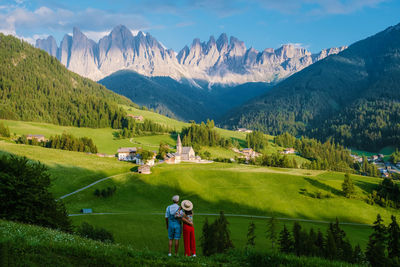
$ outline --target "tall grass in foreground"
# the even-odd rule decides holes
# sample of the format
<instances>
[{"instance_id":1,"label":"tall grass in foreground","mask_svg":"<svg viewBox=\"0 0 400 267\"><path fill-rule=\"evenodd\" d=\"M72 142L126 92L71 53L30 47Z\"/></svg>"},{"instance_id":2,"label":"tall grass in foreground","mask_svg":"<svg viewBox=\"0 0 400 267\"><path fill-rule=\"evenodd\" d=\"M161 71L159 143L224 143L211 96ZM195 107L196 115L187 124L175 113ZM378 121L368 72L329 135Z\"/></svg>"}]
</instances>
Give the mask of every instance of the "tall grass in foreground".
<instances>
[{"instance_id":1,"label":"tall grass in foreground","mask_svg":"<svg viewBox=\"0 0 400 267\"><path fill-rule=\"evenodd\" d=\"M109 244L82 238L77 236L50 229L4 221L0 221L0 246L1 264L16 266L85 266L89 265L94 266L327 266L352 266L342 262L327 261L319 258L297 257L293 255L285 255L277 253L263 253L231 251L226 254L220 254L209 257L201 257L195 258L179 256L180 257L167 257L166 255L145 250L136 250L128 246L124 246L117 244Z\"/></svg>"}]
</instances>

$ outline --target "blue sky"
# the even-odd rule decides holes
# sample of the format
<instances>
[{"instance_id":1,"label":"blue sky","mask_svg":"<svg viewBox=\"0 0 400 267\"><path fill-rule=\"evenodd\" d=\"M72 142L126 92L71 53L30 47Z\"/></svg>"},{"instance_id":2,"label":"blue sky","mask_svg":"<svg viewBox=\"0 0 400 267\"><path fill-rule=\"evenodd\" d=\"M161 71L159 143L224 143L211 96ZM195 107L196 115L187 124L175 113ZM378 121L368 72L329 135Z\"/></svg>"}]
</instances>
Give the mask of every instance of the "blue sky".
<instances>
[{"instance_id":1,"label":"blue sky","mask_svg":"<svg viewBox=\"0 0 400 267\"><path fill-rule=\"evenodd\" d=\"M151 34L167 47L178 51L186 45L190 45L194 37L206 42L211 34L217 37L223 32L236 37L245 42L246 46L262 50L266 48L276 48L285 43L296 43L314 52L326 48L350 44L400 22L400 0L394 0L219 0L112 0L70 0L66 1L40 0L0 0L0 32L16 35L30 42L52 34L59 43L65 33L71 33L74 26L78 27L91 38L95 40L106 34L117 24L124 24L134 32L141 30Z\"/></svg>"}]
</instances>

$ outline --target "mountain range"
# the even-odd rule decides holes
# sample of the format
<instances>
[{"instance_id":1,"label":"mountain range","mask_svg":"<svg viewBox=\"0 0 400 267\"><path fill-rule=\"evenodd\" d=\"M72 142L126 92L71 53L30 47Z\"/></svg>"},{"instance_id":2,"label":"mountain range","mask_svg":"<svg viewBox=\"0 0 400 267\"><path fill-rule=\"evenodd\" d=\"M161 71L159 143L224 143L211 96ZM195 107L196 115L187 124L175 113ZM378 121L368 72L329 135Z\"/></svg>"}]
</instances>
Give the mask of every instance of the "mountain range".
<instances>
[{"instance_id":1,"label":"mountain range","mask_svg":"<svg viewBox=\"0 0 400 267\"><path fill-rule=\"evenodd\" d=\"M397 147L400 143L400 23L374 35L351 45L344 51L336 55L332 55L300 71L276 85L264 94L230 111L219 123L229 128L242 127L258 129L271 134L279 134L287 131L296 135L304 135L316 137L321 140L333 139L337 142L347 146L360 148L370 151L376 151L385 146L393 146Z\"/></svg>"},{"instance_id":2,"label":"mountain range","mask_svg":"<svg viewBox=\"0 0 400 267\"><path fill-rule=\"evenodd\" d=\"M232 36L228 39L227 34L221 34L216 40L212 35L207 42L201 42L198 38L194 39L190 47L186 46L178 53L166 48L152 36L148 33L139 32L136 36L125 26L119 25L96 43L75 27L72 36L66 34L58 47L55 38L50 36L46 39L37 39L36 47L43 49L56 58L70 70L96 81L104 78L120 70L131 70L148 77L167 76L178 81L186 80L194 86L201 87L200 83L206 82L208 86L215 84L235 85L250 82L260 82L275 83L331 54L336 54L342 51L347 47L331 48L313 54L305 49L292 44L286 44L277 49L268 48L260 52L253 48L246 48L245 43Z\"/></svg>"}]
</instances>

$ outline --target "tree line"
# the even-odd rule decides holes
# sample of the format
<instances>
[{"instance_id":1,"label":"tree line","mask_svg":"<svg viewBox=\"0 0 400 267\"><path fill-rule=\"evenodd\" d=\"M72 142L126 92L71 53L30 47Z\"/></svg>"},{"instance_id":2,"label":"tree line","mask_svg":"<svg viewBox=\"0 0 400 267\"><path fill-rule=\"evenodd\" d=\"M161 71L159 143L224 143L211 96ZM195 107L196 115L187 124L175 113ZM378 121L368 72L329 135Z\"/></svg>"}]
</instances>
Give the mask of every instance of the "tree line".
<instances>
[{"instance_id":1,"label":"tree line","mask_svg":"<svg viewBox=\"0 0 400 267\"><path fill-rule=\"evenodd\" d=\"M265 148L267 147L268 143L268 141L264 133L263 133L259 131L253 131L253 132L246 134L246 137L247 147L252 149L258 152L260 152Z\"/></svg>"},{"instance_id":2,"label":"tree line","mask_svg":"<svg viewBox=\"0 0 400 267\"><path fill-rule=\"evenodd\" d=\"M362 163L355 162L351 156L349 151L342 146L334 143L329 140L323 143L315 139L306 138L306 137L297 138L286 132L285 133L275 136L273 141L278 145L284 147L292 147L303 157L311 161L308 163L302 163L301 168L321 170L327 170L347 172L357 172L365 175L377 177L381 175L375 165L369 163L365 156Z\"/></svg>"},{"instance_id":3,"label":"tree line","mask_svg":"<svg viewBox=\"0 0 400 267\"><path fill-rule=\"evenodd\" d=\"M301 226L298 222L294 222L290 231L284 223L282 230L278 232L278 225L276 220L273 216L268 220L266 231L266 237L270 242L272 250L279 250L279 252L286 254L293 254L297 256L303 256L324 258L330 260L342 261L354 264L369 264L372 266L399 266L400 262L400 229L395 216L391 215L391 223L387 226L384 225L379 213L372 227L373 231L369 237L367 247L365 251L362 250L359 244L353 246L347 237L346 232L341 228L338 218L334 223L330 223L324 235L320 229L316 230L312 227L307 230ZM204 255L208 256L219 253L225 253L234 247L230 236L229 223L222 210L219 217L213 223L209 223L207 217L202 229L201 246ZM256 226L252 220L249 224L246 238L247 240L245 249L250 252L256 246Z\"/></svg>"},{"instance_id":4,"label":"tree line","mask_svg":"<svg viewBox=\"0 0 400 267\"><path fill-rule=\"evenodd\" d=\"M21 144L36 145L44 147L49 148L59 149L72 151L83 152L97 153L98 151L97 147L94 143L92 139L87 137L76 137L71 134L63 133L64 134L52 136L47 140L39 142L36 138L28 139L26 135L23 135L17 139L17 143Z\"/></svg>"},{"instance_id":5,"label":"tree line","mask_svg":"<svg viewBox=\"0 0 400 267\"><path fill-rule=\"evenodd\" d=\"M9 127L4 125L4 123L0 123L0 137L10 137L10 132Z\"/></svg>"},{"instance_id":6,"label":"tree line","mask_svg":"<svg viewBox=\"0 0 400 267\"><path fill-rule=\"evenodd\" d=\"M139 122L137 122L132 118L127 117L123 121L121 127L122 129L117 132L117 136L120 138L131 138L136 136L149 135L159 134L166 133L172 133L176 130L172 128L167 126L164 126L158 123L153 122L153 121L148 119L144 119L143 123Z\"/></svg>"},{"instance_id":7,"label":"tree line","mask_svg":"<svg viewBox=\"0 0 400 267\"><path fill-rule=\"evenodd\" d=\"M195 147L204 146L219 146L228 148L232 146L232 142L230 139L226 139L220 136L220 134L216 132L214 121L207 120L207 123L202 122L201 124L197 124L193 122L187 127L183 127L181 132L182 140L182 144L186 146L191 146Z\"/></svg>"}]
</instances>

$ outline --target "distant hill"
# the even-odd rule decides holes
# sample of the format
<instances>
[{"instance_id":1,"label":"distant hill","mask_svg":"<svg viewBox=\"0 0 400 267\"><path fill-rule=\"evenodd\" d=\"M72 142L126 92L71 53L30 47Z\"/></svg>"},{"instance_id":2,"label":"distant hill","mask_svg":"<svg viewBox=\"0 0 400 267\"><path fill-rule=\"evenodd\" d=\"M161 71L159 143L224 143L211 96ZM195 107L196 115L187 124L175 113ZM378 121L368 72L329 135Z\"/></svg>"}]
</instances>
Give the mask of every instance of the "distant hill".
<instances>
[{"instance_id":1,"label":"distant hill","mask_svg":"<svg viewBox=\"0 0 400 267\"><path fill-rule=\"evenodd\" d=\"M400 141L400 23L366 39L355 43L337 55L332 55L295 74L279 84L266 93L227 113L219 123L228 127L244 127L262 130L271 134L278 134L285 131L289 131L293 134L313 136L323 140L333 138L344 145L358 147L369 151L388 145L398 145Z\"/></svg>"},{"instance_id":2,"label":"distant hill","mask_svg":"<svg viewBox=\"0 0 400 267\"><path fill-rule=\"evenodd\" d=\"M124 116L125 112L119 108L118 104L133 105L131 101L110 91L103 86L69 71L55 58L40 50L14 37L0 34L0 118L18 120L48 122L61 125L96 127L110 127L114 121Z\"/></svg>"},{"instance_id":3,"label":"distant hill","mask_svg":"<svg viewBox=\"0 0 400 267\"><path fill-rule=\"evenodd\" d=\"M203 121L209 118L213 119L217 118L232 108L240 105L251 98L260 95L269 90L270 86L265 83L247 83L236 86L229 86L215 85L209 89L207 83L198 83L203 87L194 86L186 82L179 82L169 77L147 77L133 71L123 70L115 73L99 81L103 85L117 93L126 96L137 104L146 106L170 117L188 121L188 120Z\"/></svg>"}]
</instances>

